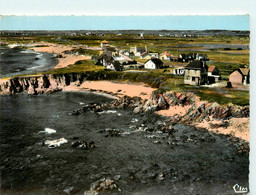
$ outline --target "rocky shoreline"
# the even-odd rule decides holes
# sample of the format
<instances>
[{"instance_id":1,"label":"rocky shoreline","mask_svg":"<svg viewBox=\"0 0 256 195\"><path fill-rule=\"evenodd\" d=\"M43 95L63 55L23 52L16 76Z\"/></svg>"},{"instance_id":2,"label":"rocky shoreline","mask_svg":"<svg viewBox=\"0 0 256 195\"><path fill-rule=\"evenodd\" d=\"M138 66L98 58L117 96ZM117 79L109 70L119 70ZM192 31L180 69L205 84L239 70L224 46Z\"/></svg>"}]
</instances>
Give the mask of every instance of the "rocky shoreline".
<instances>
[{"instance_id":1,"label":"rocky shoreline","mask_svg":"<svg viewBox=\"0 0 256 195\"><path fill-rule=\"evenodd\" d=\"M231 132L236 136L236 131L239 135L239 126L243 125L239 123L239 119L248 119L245 123L249 123L249 118L250 112L249 105L244 107L231 104L227 105L220 105L215 102L213 103L205 101L201 101L200 98L193 93L187 92L189 93L168 92L163 94L158 94L154 92L150 95L148 99L143 99L139 97L130 97L122 95L116 91L116 93L105 91L103 85L101 90L97 90L86 88L82 88L83 90L92 92L108 94L119 99L114 101L110 107L126 108L127 107L133 108L135 113L146 112L157 112L161 115L161 111L169 110L171 113L169 116L171 123L175 124L179 122L184 124L191 125L207 123L208 127L204 128L210 129L218 133L218 128L222 128L225 134L231 134L229 132L225 133L225 129L231 126L230 119L237 119L238 123L236 128L238 128ZM8 95L25 92L31 95L41 94L44 93L48 94L62 90L71 85L80 86L91 77L89 74L64 74L62 75L48 75L24 77L18 77L6 80L2 79L0 83L0 95ZM246 136L241 137L249 143L249 128ZM176 111L181 109L183 113ZM84 109L80 109L78 113Z\"/></svg>"}]
</instances>

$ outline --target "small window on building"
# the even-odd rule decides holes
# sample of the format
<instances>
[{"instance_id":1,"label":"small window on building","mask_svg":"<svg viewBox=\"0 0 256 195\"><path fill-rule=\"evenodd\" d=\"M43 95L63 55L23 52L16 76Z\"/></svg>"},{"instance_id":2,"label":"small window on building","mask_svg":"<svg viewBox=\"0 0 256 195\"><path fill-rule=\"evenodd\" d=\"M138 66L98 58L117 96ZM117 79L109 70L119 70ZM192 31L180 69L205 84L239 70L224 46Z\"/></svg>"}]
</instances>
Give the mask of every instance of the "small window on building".
<instances>
[{"instance_id":1,"label":"small window on building","mask_svg":"<svg viewBox=\"0 0 256 195\"><path fill-rule=\"evenodd\" d=\"M192 77L192 81L195 82L195 77Z\"/></svg>"}]
</instances>

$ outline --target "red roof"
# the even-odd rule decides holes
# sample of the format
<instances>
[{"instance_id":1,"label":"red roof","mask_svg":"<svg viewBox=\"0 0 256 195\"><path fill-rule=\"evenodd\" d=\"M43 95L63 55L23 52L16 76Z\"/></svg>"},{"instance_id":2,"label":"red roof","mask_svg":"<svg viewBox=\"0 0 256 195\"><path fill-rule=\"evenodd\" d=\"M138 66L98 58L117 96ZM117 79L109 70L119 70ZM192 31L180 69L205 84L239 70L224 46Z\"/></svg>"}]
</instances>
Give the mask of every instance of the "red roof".
<instances>
[{"instance_id":1,"label":"red roof","mask_svg":"<svg viewBox=\"0 0 256 195\"><path fill-rule=\"evenodd\" d=\"M171 54L170 53L165 51L165 52L160 55L163 55L170 56Z\"/></svg>"},{"instance_id":2,"label":"red roof","mask_svg":"<svg viewBox=\"0 0 256 195\"><path fill-rule=\"evenodd\" d=\"M143 56L147 54L147 52L145 52L140 55Z\"/></svg>"},{"instance_id":3,"label":"red roof","mask_svg":"<svg viewBox=\"0 0 256 195\"><path fill-rule=\"evenodd\" d=\"M165 52L166 57L167 56L170 56L170 53L169 52Z\"/></svg>"},{"instance_id":4,"label":"red roof","mask_svg":"<svg viewBox=\"0 0 256 195\"><path fill-rule=\"evenodd\" d=\"M215 66L209 66L208 68L208 72L213 72L213 71L215 68Z\"/></svg>"}]
</instances>

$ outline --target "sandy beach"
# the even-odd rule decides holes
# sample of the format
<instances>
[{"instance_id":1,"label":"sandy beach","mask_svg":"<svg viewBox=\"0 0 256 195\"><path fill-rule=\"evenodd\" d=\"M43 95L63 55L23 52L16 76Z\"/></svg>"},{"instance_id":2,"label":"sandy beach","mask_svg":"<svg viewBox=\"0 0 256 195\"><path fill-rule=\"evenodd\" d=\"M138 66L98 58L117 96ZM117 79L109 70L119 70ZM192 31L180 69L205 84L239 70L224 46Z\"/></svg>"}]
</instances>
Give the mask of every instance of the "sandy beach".
<instances>
[{"instance_id":1,"label":"sandy beach","mask_svg":"<svg viewBox=\"0 0 256 195\"><path fill-rule=\"evenodd\" d=\"M152 93L155 89L142 84L134 85L136 84L116 83L108 81L85 81L87 82L83 82L80 86L78 86L74 83L64 88L64 91L79 91L83 90L88 91L94 90L100 92L105 92L112 93L119 97L128 96L133 97L135 96L140 97L143 99L149 99Z\"/></svg>"},{"instance_id":2,"label":"sandy beach","mask_svg":"<svg viewBox=\"0 0 256 195\"><path fill-rule=\"evenodd\" d=\"M75 46L70 46L60 45L49 43L41 43L35 45L48 45L45 47L34 47L31 49L38 52L42 52L53 53L58 55L62 55L62 58L58 58L59 62L55 67L55 69L59 68L63 68L68 66L69 65L73 64L78 61L83 60L90 60L91 58L90 56L78 55L65 54L62 52L69 50L71 50L79 47Z\"/></svg>"}]
</instances>

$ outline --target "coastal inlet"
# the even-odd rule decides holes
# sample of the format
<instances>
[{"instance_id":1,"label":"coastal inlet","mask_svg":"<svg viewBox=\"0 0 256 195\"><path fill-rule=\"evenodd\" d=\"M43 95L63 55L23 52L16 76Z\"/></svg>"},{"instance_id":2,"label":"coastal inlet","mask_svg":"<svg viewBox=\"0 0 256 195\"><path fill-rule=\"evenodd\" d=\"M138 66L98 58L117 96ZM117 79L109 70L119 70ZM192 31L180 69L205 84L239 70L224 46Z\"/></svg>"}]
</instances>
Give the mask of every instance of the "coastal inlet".
<instances>
[{"instance_id":1,"label":"coastal inlet","mask_svg":"<svg viewBox=\"0 0 256 195\"><path fill-rule=\"evenodd\" d=\"M219 135L202 129L198 129L179 123L171 123L169 118L158 115L153 112L136 112L128 106L119 107L111 103L117 101L105 96L84 92L57 92L50 95L40 94L36 96L24 94L5 96L0 96L0 128L1 194L135 194L215 194L234 194L232 187L237 183L242 186L248 187L249 160L248 149L238 153L238 146L248 147L243 142L228 135ZM121 105L125 105L123 101Z\"/></svg>"},{"instance_id":2,"label":"coastal inlet","mask_svg":"<svg viewBox=\"0 0 256 195\"><path fill-rule=\"evenodd\" d=\"M0 77L4 77L15 76L25 74L32 74L48 70L56 66L58 62L58 59L54 58L54 55L50 53L41 52L37 52L29 49L19 49L11 48L3 46L0 46Z\"/></svg>"}]
</instances>

